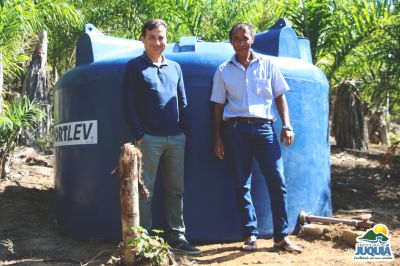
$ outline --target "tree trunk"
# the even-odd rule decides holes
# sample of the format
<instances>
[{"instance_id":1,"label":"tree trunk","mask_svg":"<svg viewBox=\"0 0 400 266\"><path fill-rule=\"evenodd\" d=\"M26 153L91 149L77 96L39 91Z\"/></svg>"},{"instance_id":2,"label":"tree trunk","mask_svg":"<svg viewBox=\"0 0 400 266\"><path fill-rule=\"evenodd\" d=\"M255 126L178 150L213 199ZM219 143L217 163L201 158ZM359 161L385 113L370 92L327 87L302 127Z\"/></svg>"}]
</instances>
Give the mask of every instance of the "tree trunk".
<instances>
[{"instance_id":1,"label":"tree trunk","mask_svg":"<svg viewBox=\"0 0 400 266\"><path fill-rule=\"evenodd\" d=\"M128 246L136 236L134 231L130 229L133 225L135 227L139 226L139 221L140 217L139 212L139 182L141 171L141 152L131 144L127 143L122 146L119 162L120 182L120 196L121 210L122 232L124 247L124 257L126 265L135 265L135 255L131 247Z\"/></svg>"},{"instance_id":2,"label":"tree trunk","mask_svg":"<svg viewBox=\"0 0 400 266\"><path fill-rule=\"evenodd\" d=\"M47 71L47 49L48 45L47 32L43 31L39 33L39 44L35 52L32 56L32 60L29 67L28 72L25 79L23 87L23 93L27 95L30 100L36 99L44 112L45 112L47 116L45 120L41 121L38 130L39 136L43 138L49 133L50 129L52 116L51 115L51 109L50 92L48 84ZM28 139L25 140L26 144L31 144L33 141L33 135L28 133Z\"/></svg>"},{"instance_id":3,"label":"tree trunk","mask_svg":"<svg viewBox=\"0 0 400 266\"><path fill-rule=\"evenodd\" d=\"M370 143L376 144L380 144L388 145L390 141L390 138L388 132L388 128L384 117L384 113L381 111L375 111L369 118L367 123L368 127L368 134Z\"/></svg>"},{"instance_id":4,"label":"tree trunk","mask_svg":"<svg viewBox=\"0 0 400 266\"><path fill-rule=\"evenodd\" d=\"M9 175L11 173L10 164L10 156L8 155L4 155L1 161L1 173L0 180L6 179Z\"/></svg>"},{"instance_id":5,"label":"tree trunk","mask_svg":"<svg viewBox=\"0 0 400 266\"><path fill-rule=\"evenodd\" d=\"M2 151L1 162L1 171L0 180L8 178L9 175L11 171L10 166L11 160L11 156L10 151L11 151L14 144L17 140L18 137L21 133L22 129L20 128L9 138L6 148L5 146L5 150Z\"/></svg>"},{"instance_id":6,"label":"tree trunk","mask_svg":"<svg viewBox=\"0 0 400 266\"><path fill-rule=\"evenodd\" d=\"M334 111L333 115L332 126L337 146L341 148L360 149L367 149L367 144L364 129L365 123L363 113L361 100L357 94L355 86L348 79L339 85L334 106Z\"/></svg>"},{"instance_id":7,"label":"tree trunk","mask_svg":"<svg viewBox=\"0 0 400 266\"><path fill-rule=\"evenodd\" d=\"M0 113L2 112L3 102L3 98L2 93L3 89L4 75L3 70L2 51L0 51Z\"/></svg>"},{"instance_id":8,"label":"tree trunk","mask_svg":"<svg viewBox=\"0 0 400 266\"><path fill-rule=\"evenodd\" d=\"M2 157L1 164L1 173L0 180L4 180L4 179L8 178L9 175L11 171L10 168L10 156L7 154L6 154Z\"/></svg>"}]
</instances>

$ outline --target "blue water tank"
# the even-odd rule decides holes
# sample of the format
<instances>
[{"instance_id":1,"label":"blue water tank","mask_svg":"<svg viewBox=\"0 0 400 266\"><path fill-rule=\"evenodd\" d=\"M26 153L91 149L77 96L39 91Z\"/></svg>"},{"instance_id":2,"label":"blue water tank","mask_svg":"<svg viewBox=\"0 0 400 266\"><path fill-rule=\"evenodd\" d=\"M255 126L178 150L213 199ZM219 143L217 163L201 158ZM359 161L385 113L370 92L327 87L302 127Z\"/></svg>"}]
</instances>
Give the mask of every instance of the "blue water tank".
<instances>
[{"instance_id":1,"label":"blue water tank","mask_svg":"<svg viewBox=\"0 0 400 266\"><path fill-rule=\"evenodd\" d=\"M56 213L58 221L71 236L121 239L120 205L119 200L119 175L113 171L118 164L120 148L124 143L132 141L132 136L123 111L122 100L123 79L126 62L144 52L141 42L122 39L104 35L92 25L87 25L77 44L76 67L64 74L56 84L55 97L55 175ZM216 160L213 150L212 104L209 100L214 72L221 63L229 59L235 53L228 42L217 43L199 42L193 37L183 37L179 42L168 45L165 52L166 57L179 63L182 68L188 101L188 126L185 159L185 176L184 215L188 239L197 242L216 242L241 240L241 228L235 193L234 180L230 172L231 166L225 161ZM311 63L310 49L307 40L300 40L282 18L269 31L255 36L254 51L268 55L277 64L292 90L286 94L290 110L290 116L296 135L294 144L288 148L282 147L288 192L288 212L291 233L295 228L298 215L301 210L318 215L331 215L329 130L328 121L328 83L324 74ZM252 193L258 217L260 237L272 237L272 224L270 202L266 184L255 161ZM154 223L156 228L164 227L160 184L156 184L155 202L153 207ZM279 133L281 125L279 119L274 125Z\"/></svg>"}]
</instances>

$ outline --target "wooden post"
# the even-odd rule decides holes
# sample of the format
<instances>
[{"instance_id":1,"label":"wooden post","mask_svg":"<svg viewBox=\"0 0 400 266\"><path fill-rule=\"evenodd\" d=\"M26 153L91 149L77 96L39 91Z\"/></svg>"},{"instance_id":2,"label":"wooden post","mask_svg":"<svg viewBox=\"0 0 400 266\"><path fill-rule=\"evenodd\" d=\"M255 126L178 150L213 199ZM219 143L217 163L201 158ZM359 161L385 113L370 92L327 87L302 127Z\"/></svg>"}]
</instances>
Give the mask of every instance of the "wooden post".
<instances>
[{"instance_id":1,"label":"wooden post","mask_svg":"<svg viewBox=\"0 0 400 266\"><path fill-rule=\"evenodd\" d=\"M139 187L138 185L141 173L141 151L128 142L122 146L119 162L120 182L120 197L121 209L122 233L124 248L123 252L126 265L135 265L135 255L131 248L127 245L136 237L134 232L131 229L132 226L139 226Z\"/></svg>"}]
</instances>

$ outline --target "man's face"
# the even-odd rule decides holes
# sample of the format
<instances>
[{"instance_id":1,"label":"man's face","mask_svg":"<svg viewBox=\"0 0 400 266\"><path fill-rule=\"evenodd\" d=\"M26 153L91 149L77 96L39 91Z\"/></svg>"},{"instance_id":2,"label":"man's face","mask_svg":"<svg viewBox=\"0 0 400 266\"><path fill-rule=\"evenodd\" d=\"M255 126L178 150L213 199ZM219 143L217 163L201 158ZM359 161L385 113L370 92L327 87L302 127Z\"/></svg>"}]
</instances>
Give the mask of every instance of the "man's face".
<instances>
[{"instance_id":1,"label":"man's face","mask_svg":"<svg viewBox=\"0 0 400 266\"><path fill-rule=\"evenodd\" d=\"M239 28L234 31L230 41L235 51L239 56L242 55L247 55L249 52L252 44L254 40L248 28Z\"/></svg>"},{"instance_id":2,"label":"man's face","mask_svg":"<svg viewBox=\"0 0 400 266\"><path fill-rule=\"evenodd\" d=\"M165 27L161 25L151 30L146 30L146 35L141 37L141 41L144 43L144 47L146 52L150 58L154 59L160 57L165 49L167 42L167 32Z\"/></svg>"}]
</instances>

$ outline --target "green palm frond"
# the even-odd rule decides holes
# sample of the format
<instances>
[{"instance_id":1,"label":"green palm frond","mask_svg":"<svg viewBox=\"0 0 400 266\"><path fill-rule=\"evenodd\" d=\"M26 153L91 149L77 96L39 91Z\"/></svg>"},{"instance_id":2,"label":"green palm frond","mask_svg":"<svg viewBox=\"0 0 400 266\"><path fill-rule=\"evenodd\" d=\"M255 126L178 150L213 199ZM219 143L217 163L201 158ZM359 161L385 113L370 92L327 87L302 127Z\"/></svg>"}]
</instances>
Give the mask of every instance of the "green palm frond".
<instances>
[{"instance_id":1,"label":"green palm frond","mask_svg":"<svg viewBox=\"0 0 400 266\"><path fill-rule=\"evenodd\" d=\"M3 116L0 116L0 130L4 131L2 132L12 130L13 126L13 124L11 120L7 117Z\"/></svg>"},{"instance_id":2,"label":"green palm frond","mask_svg":"<svg viewBox=\"0 0 400 266\"><path fill-rule=\"evenodd\" d=\"M6 115L11 120L15 127L20 128L24 127L28 128L32 128L36 127L39 122L44 119L46 115L40 108L36 100L30 101L28 97L25 96L13 102L8 108Z\"/></svg>"},{"instance_id":3,"label":"green palm frond","mask_svg":"<svg viewBox=\"0 0 400 266\"><path fill-rule=\"evenodd\" d=\"M22 97L9 103L5 102L3 111L0 117L0 144L5 155L12 151L15 147L16 140L20 133L23 128L30 128L34 129L46 116L45 112L41 110L40 105L34 100L32 101L26 96Z\"/></svg>"}]
</instances>

